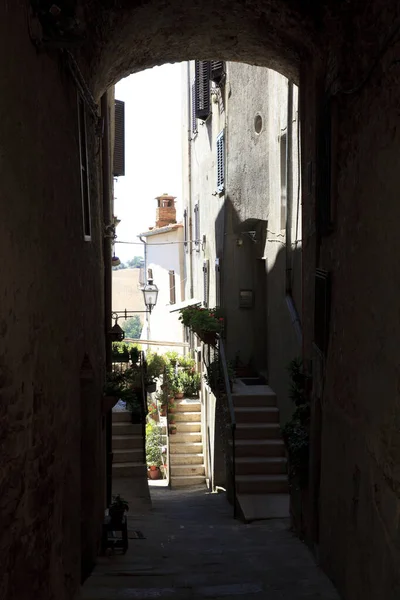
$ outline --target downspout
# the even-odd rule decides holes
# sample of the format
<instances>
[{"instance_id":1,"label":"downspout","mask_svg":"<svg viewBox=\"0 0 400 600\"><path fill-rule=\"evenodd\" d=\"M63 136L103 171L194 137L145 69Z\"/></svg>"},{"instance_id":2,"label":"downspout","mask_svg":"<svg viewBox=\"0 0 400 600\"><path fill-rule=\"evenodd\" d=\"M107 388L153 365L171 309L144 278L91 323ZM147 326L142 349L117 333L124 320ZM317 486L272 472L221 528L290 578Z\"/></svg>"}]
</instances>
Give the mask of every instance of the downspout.
<instances>
[{"instance_id":1,"label":"downspout","mask_svg":"<svg viewBox=\"0 0 400 600\"><path fill-rule=\"evenodd\" d=\"M112 343L109 334L112 322L111 314L112 310L112 239L104 234L103 239L104 288L104 322L105 344L105 354L106 372L112 372ZM103 120L102 154L103 204L103 219L105 228L109 227L112 221L111 209L110 158L109 154L110 150L108 96L106 91L101 98L101 113ZM105 416L106 442L106 494L107 506L111 504L112 490L112 413L110 409Z\"/></svg>"},{"instance_id":2,"label":"downspout","mask_svg":"<svg viewBox=\"0 0 400 600\"><path fill-rule=\"evenodd\" d=\"M294 301L292 291L292 275L293 271L292 254L292 225L293 203L293 109L293 83L288 80L287 120L287 126L286 171L286 266L286 279L285 283L286 301L290 315L291 321L296 333L299 343L302 344L302 332L300 319Z\"/></svg>"},{"instance_id":3,"label":"downspout","mask_svg":"<svg viewBox=\"0 0 400 600\"><path fill-rule=\"evenodd\" d=\"M146 285L147 267L147 245L146 241L143 237L143 236L140 235L138 236L140 240L144 245L144 274L145 282L144 282ZM149 315L147 312L145 317L146 321L146 334L148 340L149 338ZM147 344L147 349L148 351L149 347Z\"/></svg>"},{"instance_id":4,"label":"downspout","mask_svg":"<svg viewBox=\"0 0 400 600\"><path fill-rule=\"evenodd\" d=\"M194 298L193 279L193 261L192 224L192 203L191 172L191 144L192 140L191 121L190 114L191 116L191 90L190 67L190 61L187 61L187 102L188 116L187 120L188 126L188 214L188 228L189 238L188 242L189 246L190 291L190 299Z\"/></svg>"}]
</instances>

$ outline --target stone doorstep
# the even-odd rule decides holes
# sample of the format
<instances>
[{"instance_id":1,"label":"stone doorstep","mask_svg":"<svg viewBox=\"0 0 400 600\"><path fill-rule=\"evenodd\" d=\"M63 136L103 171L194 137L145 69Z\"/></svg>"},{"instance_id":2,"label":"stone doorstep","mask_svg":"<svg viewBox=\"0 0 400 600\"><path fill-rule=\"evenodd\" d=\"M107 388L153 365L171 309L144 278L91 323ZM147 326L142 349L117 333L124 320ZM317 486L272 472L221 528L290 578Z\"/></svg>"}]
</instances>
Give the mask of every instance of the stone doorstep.
<instances>
[{"instance_id":1,"label":"stone doorstep","mask_svg":"<svg viewBox=\"0 0 400 600\"><path fill-rule=\"evenodd\" d=\"M174 401L175 407L175 412L199 412L200 414L201 408L201 402L198 400L192 402L188 402L190 401L183 399L185 400L176 400Z\"/></svg>"},{"instance_id":2,"label":"stone doorstep","mask_svg":"<svg viewBox=\"0 0 400 600\"><path fill-rule=\"evenodd\" d=\"M143 451L144 445L144 441L142 435L112 435L112 446L113 450L120 450L125 449L130 450L137 449L142 449Z\"/></svg>"},{"instance_id":3,"label":"stone doorstep","mask_svg":"<svg viewBox=\"0 0 400 600\"><path fill-rule=\"evenodd\" d=\"M235 449L236 457L260 456L269 457L285 457L285 447L282 440L276 440L272 439L268 440L239 440L241 439L235 441Z\"/></svg>"},{"instance_id":4,"label":"stone doorstep","mask_svg":"<svg viewBox=\"0 0 400 600\"><path fill-rule=\"evenodd\" d=\"M113 476L118 477L140 477L145 476L147 472L147 468L144 462L128 462L124 463L113 463L112 468Z\"/></svg>"},{"instance_id":5,"label":"stone doorstep","mask_svg":"<svg viewBox=\"0 0 400 600\"><path fill-rule=\"evenodd\" d=\"M205 477L205 469L204 464L196 465L191 464L187 465L183 464L178 465L174 465L170 464L170 475L173 484L176 476L184 476L197 475Z\"/></svg>"},{"instance_id":6,"label":"stone doorstep","mask_svg":"<svg viewBox=\"0 0 400 600\"><path fill-rule=\"evenodd\" d=\"M131 448L127 449L113 449L114 461L115 463L136 462L140 462L143 458L143 452L144 454L143 448Z\"/></svg>"},{"instance_id":7,"label":"stone doorstep","mask_svg":"<svg viewBox=\"0 0 400 600\"><path fill-rule=\"evenodd\" d=\"M280 474L287 474L287 459L283 457L240 457L235 460L236 470L236 475L252 475L265 474L269 475Z\"/></svg>"},{"instance_id":8,"label":"stone doorstep","mask_svg":"<svg viewBox=\"0 0 400 600\"><path fill-rule=\"evenodd\" d=\"M201 443L202 439L201 431L182 431L182 428L181 431L177 431L177 433L169 436L170 446L182 444L187 443Z\"/></svg>"},{"instance_id":9,"label":"stone doorstep","mask_svg":"<svg viewBox=\"0 0 400 600\"><path fill-rule=\"evenodd\" d=\"M279 412L278 408L274 407L235 407L235 415L237 423L251 423L255 424L260 423L279 423Z\"/></svg>"},{"instance_id":10,"label":"stone doorstep","mask_svg":"<svg viewBox=\"0 0 400 600\"><path fill-rule=\"evenodd\" d=\"M171 439L172 437L176 438L178 434L170 437L170 456L177 456L189 454L193 456L193 455L197 455L202 452L203 448L202 442L190 442L192 441L186 442L172 442Z\"/></svg>"},{"instance_id":11,"label":"stone doorstep","mask_svg":"<svg viewBox=\"0 0 400 600\"><path fill-rule=\"evenodd\" d=\"M113 411L112 414L112 421L113 423L122 422L126 422L130 423L131 421L131 413L128 411Z\"/></svg>"},{"instance_id":12,"label":"stone doorstep","mask_svg":"<svg viewBox=\"0 0 400 600\"><path fill-rule=\"evenodd\" d=\"M134 424L123 422L117 422L112 424L112 432L113 436L116 435L138 435L142 434L142 425Z\"/></svg>"},{"instance_id":13,"label":"stone doorstep","mask_svg":"<svg viewBox=\"0 0 400 600\"><path fill-rule=\"evenodd\" d=\"M255 395L241 394L234 393L232 396L233 402L235 407L277 407L277 398L275 394L267 395Z\"/></svg>"},{"instance_id":14,"label":"stone doorstep","mask_svg":"<svg viewBox=\"0 0 400 600\"><path fill-rule=\"evenodd\" d=\"M236 487L237 493L257 494L258 493L288 493L288 481L286 475L236 475Z\"/></svg>"},{"instance_id":15,"label":"stone doorstep","mask_svg":"<svg viewBox=\"0 0 400 600\"><path fill-rule=\"evenodd\" d=\"M170 466L195 465L204 465L204 456L202 453L198 453L196 448L196 452L190 453L170 453Z\"/></svg>"},{"instance_id":16,"label":"stone doorstep","mask_svg":"<svg viewBox=\"0 0 400 600\"><path fill-rule=\"evenodd\" d=\"M176 423L181 422L201 422L201 413L196 411L181 411L179 412L173 413L175 418Z\"/></svg>"},{"instance_id":17,"label":"stone doorstep","mask_svg":"<svg viewBox=\"0 0 400 600\"><path fill-rule=\"evenodd\" d=\"M177 429L177 433L172 435L176 435L188 433L196 433L200 435L201 437L201 422L186 422L176 421L175 424Z\"/></svg>"},{"instance_id":18,"label":"stone doorstep","mask_svg":"<svg viewBox=\"0 0 400 600\"><path fill-rule=\"evenodd\" d=\"M281 432L279 423L238 423L236 427L236 431L235 433L236 439L254 439L252 440L261 439L271 439L269 438L280 439L281 437Z\"/></svg>"},{"instance_id":19,"label":"stone doorstep","mask_svg":"<svg viewBox=\"0 0 400 600\"><path fill-rule=\"evenodd\" d=\"M201 484L205 484L205 475L186 475L180 476L175 475L173 479L171 477L171 488L187 487L194 486Z\"/></svg>"}]
</instances>

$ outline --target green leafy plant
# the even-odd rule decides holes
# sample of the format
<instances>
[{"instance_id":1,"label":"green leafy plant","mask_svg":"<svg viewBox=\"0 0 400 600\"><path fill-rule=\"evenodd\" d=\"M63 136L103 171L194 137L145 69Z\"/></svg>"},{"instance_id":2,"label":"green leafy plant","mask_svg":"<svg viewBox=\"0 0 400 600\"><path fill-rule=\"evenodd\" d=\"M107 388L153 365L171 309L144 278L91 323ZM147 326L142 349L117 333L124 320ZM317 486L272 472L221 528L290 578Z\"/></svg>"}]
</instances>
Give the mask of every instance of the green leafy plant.
<instances>
[{"instance_id":1,"label":"green leafy plant","mask_svg":"<svg viewBox=\"0 0 400 600\"><path fill-rule=\"evenodd\" d=\"M194 372L195 368L195 360L192 358L188 356L180 356L178 359L178 366L182 368L184 370L190 372Z\"/></svg>"},{"instance_id":2,"label":"green leafy plant","mask_svg":"<svg viewBox=\"0 0 400 600\"><path fill-rule=\"evenodd\" d=\"M169 364L173 366L174 368L176 364L177 364L180 357L179 356L178 352L174 351L169 351L164 354L164 356L166 364Z\"/></svg>"},{"instance_id":3,"label":"green leafy plant","mask_svg":"<svg viewBox=\"0 0 400 600\"><path fill-rule=\"evenodd\" d=\"M128 368L123 371L114 371L106 374L106 381L103 390L104 396L113 396L125 402L127 407L132 413L136 415L136 421L141 415L141 389L140 372L132 368Z\"/></svg>"},{"instance_id":4,"label":"green leafy plant","mask_svg":"<svg viewBox=\"0 0 400 600\"><path fill-rule=\"evenodd\" d=\"M289 478L291 486L296 485L301 489L307 487L308 481L309 462L310 430L310 403L309 399L308 388L310 381L310 377L305 373L301 359L294 359L290 364L288 368L290 373L291 382L290 387L290 396L296 407L291 419L285 425L282 429L282 435L287 449L289 462Z\"/></svg>"},{"instance_id":5,"label":"green leafy plant","mask_svg":"<svg viewBox=\"0 0 400 600\"><path fill-rule=\"evenodd\" d=\"M149 385L155 382L161 376L164 371L166 363L163 356L152 352L148 352L146 356L147 369L146 370L146 384Z\"/></svg>"},{"instance_id":6,"label":"green leafy plant","mask_svg":"<svg viewBox=\"0 0 400 600\"><path fill-rule=\"evenodd\" d=\"M181 379L183 387L183 393L188 396L196 396L200 388L201 377L199 373L194 373L183 371L181 375Z\"/></svg>"},{"instance_id":7,"label":"green leafy plant","mask_svg":"<svg viewBox=\"0 0 400 600\"><path fill-rule=\"evenodd\" d=\"M183 325L189 328L197 334L204 341L209 341L214 336L222 332L224 327L224 318L219 308L209 309L196 306L194 307L188 307L184 309L181 309L179 318ZM214 334L208 336L205 334Z\"/></svg>"},{"instance_id":8,"label":"green leafy plant","mask_svg":"<svg viewBox=\"0 0 400 600\"><path fill-rule=\"evenodd\" d=\"M215 358L209 364L206 368L206 373L204 374L204 378L206 382L216 396L222 393L226 393L226 390L224 374L222 362L218 354L216 354ZM235 370L232 362L227 360L227 368L229 383L231 387L235 377Z\"/></svg>"},{"instance_id":9,"label":"green leafy plant","mask_svg":"<svg viewBox=\"0 0 400 600\"><path fill-rule=\"evenodd\" d=\"M162 449L162 437L161 428L154 423L149 422L146 426L146 462L149 467L153 466L160 467L162 463L162 457L161 459Z\"/></svg>"}]
</instances>

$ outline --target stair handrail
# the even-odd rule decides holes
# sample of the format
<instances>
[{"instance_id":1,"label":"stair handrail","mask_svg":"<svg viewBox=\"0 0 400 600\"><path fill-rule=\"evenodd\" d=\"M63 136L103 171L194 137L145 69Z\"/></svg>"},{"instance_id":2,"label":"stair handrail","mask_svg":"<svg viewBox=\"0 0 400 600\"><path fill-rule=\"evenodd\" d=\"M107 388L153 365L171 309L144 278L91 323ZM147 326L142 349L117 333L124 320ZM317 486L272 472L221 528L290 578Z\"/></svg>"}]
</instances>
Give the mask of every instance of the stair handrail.
<instances>
[{"instance_id":1,"label":"stair handrail","mask_svg":"<svg viewBox=\"0 0 400 600\"><path fill-rule=\"evenodd\" d=\"M237 516L236 481L236 450L235 446L236 430L236 420L230 382L229 378L224 344L220 335L218 344L219 354L222 366L224 385L227 397L231 423L230 424L232 439L232 486L233 500L234 518L238 517Z\"/></svg>"}]
</instances>

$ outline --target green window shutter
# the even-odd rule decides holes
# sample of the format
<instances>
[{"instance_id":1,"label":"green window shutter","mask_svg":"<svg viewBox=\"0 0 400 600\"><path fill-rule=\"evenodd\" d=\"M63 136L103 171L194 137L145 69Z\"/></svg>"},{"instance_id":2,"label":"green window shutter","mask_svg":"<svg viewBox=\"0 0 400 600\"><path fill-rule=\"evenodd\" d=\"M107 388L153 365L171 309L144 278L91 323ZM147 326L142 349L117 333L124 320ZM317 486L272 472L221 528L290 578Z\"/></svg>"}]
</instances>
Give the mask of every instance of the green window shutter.
<instances>
[{"instance_id":1,"label":"green window shutter","mask_svg":"<svg viewBox=\"0 0 400 600\"><path fill-rule=\"evenodd\" d=\"M221 304L221 262L219 258L215 258L215 287L216 301L216 305L218 308Z\"/></svg>"},{"instance_id":2,"label":"green window shutter","mask_svg":"<svg viewBox=\"0 0 400 600\"><path fill-rule=\"evenodd\" d=\"M203 306L207 308L209 304L209 261L207 258L203 263L203 273L204 291Z\"/></svg>"}]
</instances>

